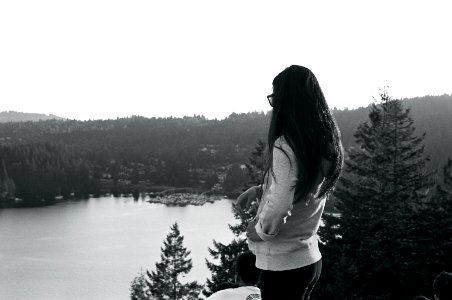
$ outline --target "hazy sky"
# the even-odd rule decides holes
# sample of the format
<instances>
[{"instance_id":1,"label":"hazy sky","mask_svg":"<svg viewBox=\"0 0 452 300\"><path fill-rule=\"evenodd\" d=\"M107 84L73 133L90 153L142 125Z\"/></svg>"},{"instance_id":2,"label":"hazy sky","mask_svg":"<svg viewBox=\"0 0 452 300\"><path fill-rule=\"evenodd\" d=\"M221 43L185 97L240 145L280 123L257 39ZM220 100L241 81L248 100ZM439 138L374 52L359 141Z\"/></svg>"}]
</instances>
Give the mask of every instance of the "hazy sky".
<instances>
[{"instance_id":1,"label":"hazy sky","mask_svg":"<svg viewBox=\"0 0 452 300\"><path fill-rule=\"evenodd\" d=\"M452 72L451 7L450 1L270 1L229 0L225 1L79 0L32 1L12 0L0 0L0 111L9 110L55 114L62 117L80 119L114 118L135 115L148 116L179 116L201 114L211 118L223 118L233 112L264 111L269 109L266 97L271 91L271 82L275 75L291 64L300 64L309 68L316 74L330 106L355 108L368 105L384 86L389 86L389 93L396 98L452 93Z\"/></svg>"}]
</instances>

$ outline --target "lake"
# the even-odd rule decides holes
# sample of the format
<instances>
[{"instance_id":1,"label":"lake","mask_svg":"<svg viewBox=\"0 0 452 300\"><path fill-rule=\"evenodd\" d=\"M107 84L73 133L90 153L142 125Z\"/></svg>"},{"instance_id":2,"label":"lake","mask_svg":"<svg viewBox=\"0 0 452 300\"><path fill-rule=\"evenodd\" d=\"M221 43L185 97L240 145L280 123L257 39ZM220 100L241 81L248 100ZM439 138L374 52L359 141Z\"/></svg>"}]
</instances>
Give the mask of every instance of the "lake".
<instances>
[{"instance_id":1,"label":"lake","mask_svg":"<svg viewBox=\"0 0 452 300\"><path fill-rule=\"evenodd\" d=\"M135 201L131 198L102 197L85 200L63 202L52 206L36 208L6 209L0 210L0 299L129 299L129 291L130 283L140 270L153 270L156 262L160 260L160 249L171 225L177 220L181 233L185 237L184 246L190 250L194 266L186 280L197 280L202 283L211 275L205 264L205 258L212 260L207 248L213 246L212 239L228 244L234 236L227 226L236 222L231 211L231 200L221 200L201 206L169 207L161 204L151 204L141 200Z\"/></svg>"}]
</instances>

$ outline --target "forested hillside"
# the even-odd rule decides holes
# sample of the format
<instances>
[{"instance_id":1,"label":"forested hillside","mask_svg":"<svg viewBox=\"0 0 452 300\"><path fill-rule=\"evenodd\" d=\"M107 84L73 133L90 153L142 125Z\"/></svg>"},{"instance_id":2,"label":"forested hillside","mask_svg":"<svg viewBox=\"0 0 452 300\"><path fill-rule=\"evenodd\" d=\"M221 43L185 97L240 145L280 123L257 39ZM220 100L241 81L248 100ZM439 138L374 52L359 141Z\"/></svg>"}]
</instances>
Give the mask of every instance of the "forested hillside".
<instances>
[{"instance_id":1,"label":"forested hillside","mask_svg":"<svg viewBox=\"0 0 452 300\"><path fill-rule=\"evenodd\" d=\"M34 113L25 113L13 111L3 111L1 112L0 113L0 123L10 122L31 121L47 120L52 119L58 119L63 120L63 118L54 115L50 115Z\"/></svg>"},{"instance_id":2,"label":"forested hillside","mask_svg":"<svg viewBox=\"0 0 452 300\"><path fill-rule=\"evenodd\" d=\"M246 163L258 140L265 140L270 116L268 112L267 113L232 114L224 120L210 120L200 116L177 118L146 118L137 116L112 120L77 121L73 120L49 120L33 122L9 122L0 124L0 158L2 165L0 176L0 195L3 199L17 197L27 199L32 198L50 201L56 196L66 197L72 194L81 195L109 192L117 193L148 190L154 186L177 187L192 187L202 190L208 190L226 182L230 192L239 188L240 181L235 180L240 174L240 165ZM403 100L405 107L411 107L415 126L418 133L426 132L426 153L431 156L430 169L434 170L444 165L448 157L452 155L452 118L452 96L444 95ZM359 123L366 120L370 108L361 108L353 110L333 110L341 131L344 148L355 146L353 136ZM48 187L42 191L34 186ZM39 191L31 197L32 191Z\"/></svg>"}]
</instances>

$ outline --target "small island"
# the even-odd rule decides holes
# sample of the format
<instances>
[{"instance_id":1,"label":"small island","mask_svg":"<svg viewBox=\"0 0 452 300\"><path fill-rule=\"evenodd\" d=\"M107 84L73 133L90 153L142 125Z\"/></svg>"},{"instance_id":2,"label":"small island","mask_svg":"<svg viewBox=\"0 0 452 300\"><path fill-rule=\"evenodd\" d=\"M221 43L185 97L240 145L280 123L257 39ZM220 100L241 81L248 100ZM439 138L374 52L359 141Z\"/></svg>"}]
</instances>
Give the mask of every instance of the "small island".
<instances>
[{"instance_id":1,"label":"small island","mask_svg":"<svg viewBox=\"0 0 452 300\"><path fill-rule=\"evenodd\" d=\"M182 206L191 205L200 206L206 203L212 203L218 200L227 199L227 196L217 195L209 195L205 193L201 194L191 193L179 193L165 194L159 193L153 194L149 194L150 198L148 201L150 203L155 203L164 204L168 206Z\"/></svg>"}]
</instances>

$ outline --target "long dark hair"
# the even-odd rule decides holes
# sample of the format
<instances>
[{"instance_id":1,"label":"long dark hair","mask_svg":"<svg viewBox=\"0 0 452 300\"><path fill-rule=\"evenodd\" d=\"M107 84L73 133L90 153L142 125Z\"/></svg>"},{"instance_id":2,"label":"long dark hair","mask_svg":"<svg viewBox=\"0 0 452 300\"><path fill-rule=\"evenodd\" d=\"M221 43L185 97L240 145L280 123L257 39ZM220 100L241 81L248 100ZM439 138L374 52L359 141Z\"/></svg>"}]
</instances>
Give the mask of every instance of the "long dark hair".
<instances>
[{"instance_id":1,"label":"long dark hair","mask_svg":"<svg viewBox=\"0 0 452 300\"><path fill-rule=\"evenodd\" d=\"M341 143L339 130L332 114L329 109L316 77L309 69L301 66L293 65L280 72L273 80L273 99L272 104L273 108L268 135L268 159L265 173L274 175L272 168L274 146L281 150L289 157L285 151L274 144L278 138L283 137L295 154L298 174L298 179L295 188L295 202L307 196L314 187L318 173L321 167L322 157L332 162L332 166L325 175L325 181L316 197L320 198L331 193L340 175L343 163L343 151Z\"/></svg>"}]
</instances>

